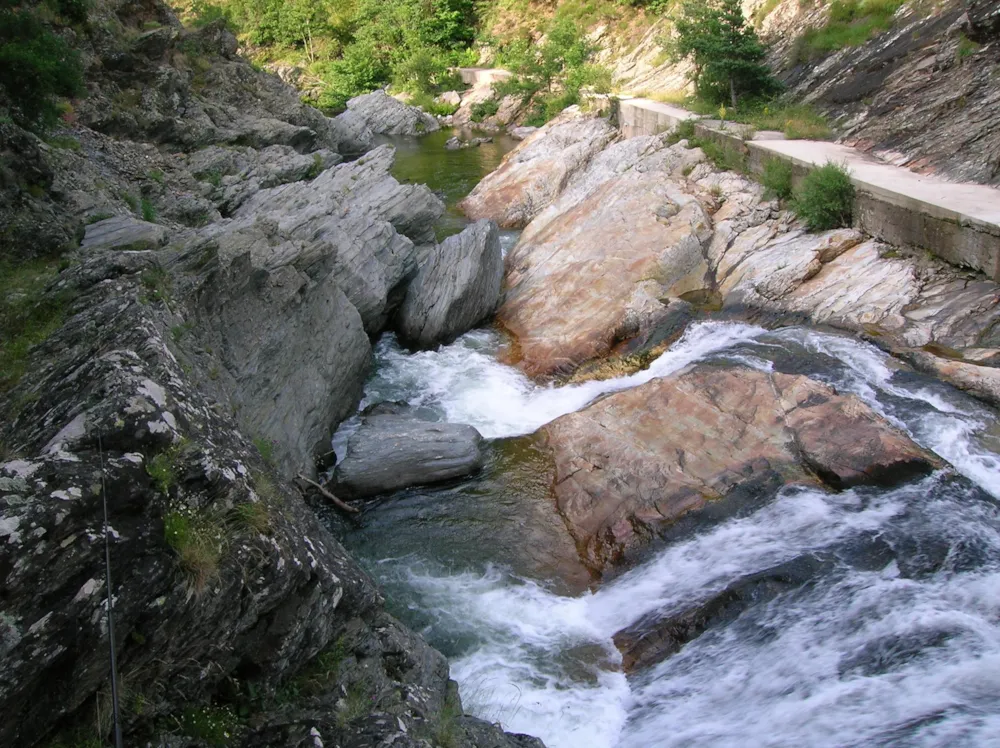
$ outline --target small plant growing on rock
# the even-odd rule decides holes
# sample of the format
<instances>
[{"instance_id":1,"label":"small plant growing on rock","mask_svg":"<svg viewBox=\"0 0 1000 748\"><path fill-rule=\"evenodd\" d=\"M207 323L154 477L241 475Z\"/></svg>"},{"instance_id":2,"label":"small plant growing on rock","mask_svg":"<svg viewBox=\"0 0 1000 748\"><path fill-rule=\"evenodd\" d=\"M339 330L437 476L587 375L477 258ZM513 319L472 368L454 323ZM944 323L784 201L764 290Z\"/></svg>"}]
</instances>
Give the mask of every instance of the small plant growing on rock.
<instances>
[{"instance_id":1,"label":"small plant growing on rock","mask_svg":"<svg viewBox=\"0 0 1000 748\"><path fill-rule=\"evenodd\" d=\"M823 166L815 169L808 174L794 197L793 208L798 217L804 222L810 231L822 231L851 225L853 217L853 206L855 190L846 167L833 162L829 162Z\"/></svg>"},{"instance_id":2,"label":"small plant growing on rock","mask_svg":"<svg viewBox=\"0 0 1000 748\"><path fill-rule=\"evenodd\" d=\"M238 504L234 507L231 514L238 527L245 532L257 534L270 534L272 529L270 513L266 505L260 501L255 502L246 502Z\"/></svg>"},{"instance_id":3,"label":"small plant growing on rock","mask_svg":"<svg viewBox=\"0 0 1000 748\"><path fill-rule=\"evenodd\" d=\"M152 223L156 223L156 213L155 208L151 201L147 198L143 198L141 201L141 215L144 221Z\"/></svg>"},{"instance_id":4,"label":"small plant growing on rock","mask_svg":"<svg viewBox=\"0 0 1000 748\"><path fill-rule=\"evenodd\" d=\"M765 196L783 200L791 198L793 190L792 181L793 170L791 163L772 157L765 162L760 181L765 188Z\"/></svg>"},{"instance_id":5,"label":"small plant growing on rock","mask_svg":"<svg viewBox=\"0 0 1000 748\"><path fill-rule=\"evenodd\" d=\"M262 437L258 437L253 440L254 445L266 463L273 465L274 463L274 443L270 440Z\"/></svg>"},{"instance_id":6,"label":"small plant growing on rock","mask_svg":"<svg viewBox=\"0 0 1000 748\"><path fill-rule=\"evenodd\" d=\"M186 505L177 505L164 516L164 536L167 543L177 554L179 563L189 585L197 593L201 593L218 572L219 564L225 548L227 538L222 525L211 513L203 511L199 512Z\"/></svg>"}]
</instances>

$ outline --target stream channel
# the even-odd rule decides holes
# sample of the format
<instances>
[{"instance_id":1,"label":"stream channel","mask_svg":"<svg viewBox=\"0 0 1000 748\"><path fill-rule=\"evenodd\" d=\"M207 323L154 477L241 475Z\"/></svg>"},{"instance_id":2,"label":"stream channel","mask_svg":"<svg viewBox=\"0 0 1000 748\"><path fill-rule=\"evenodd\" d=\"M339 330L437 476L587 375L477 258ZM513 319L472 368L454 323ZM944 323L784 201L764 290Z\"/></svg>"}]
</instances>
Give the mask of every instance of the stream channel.
<instances>
[{"instance_id":1,"label":"stream channel","mask_svg":"<svg viewBox=\"0 0 1000 748\"><path fill-rule=\"evenodd\" d=\"M767 330L737 320L705 317L647 369L627 377L562 386L539 385L498 359L502 336L493 329L475 330L437 351L408 353L388 334L380 340L362 408L381 401L407 401L429 419L474 425L489 441L486 469L471 479L432 488L414 488L368 502L358 524L337 524L342 540L383 585L392 611L449 657L467 712L543 739L549 748L641 748L664 746L1000 746L1000 434L995 413L946 384L911 372L874 347L845 335L799 326ZM640 564L590 590L568 587L555 572L545 546L559 525L531 432L562 414L578 410L603 394L632 387L697 361L806 374L859 397L954 467L893 489L869 488L832 492L794 486L719 519L689 523L648 553ZM612 635L639 621L691 609L741 579L785 564L806 569L801 581L718 622L664 661L635 675L624 676ZM399 141L395 175L402 181L425 182L448 201L440 233L453 233L465 224L453 205L496 165L510 143L502 141L463 151L445 151L446 130L417 141ZM343 424L333 442L341 455L356 418ZM505 250L517 240L508 232Z\"/></svg>"}]
</instances>

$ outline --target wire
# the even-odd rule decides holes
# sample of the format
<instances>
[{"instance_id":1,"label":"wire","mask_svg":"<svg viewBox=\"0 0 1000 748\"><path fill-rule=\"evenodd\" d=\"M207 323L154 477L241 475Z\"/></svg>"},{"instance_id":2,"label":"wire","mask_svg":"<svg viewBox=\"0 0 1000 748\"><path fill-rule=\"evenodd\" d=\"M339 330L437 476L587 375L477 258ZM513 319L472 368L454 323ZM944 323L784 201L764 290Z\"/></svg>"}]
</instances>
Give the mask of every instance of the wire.
<instances>
[{"instance_id":1,"label":"wire","mask_svg":"<svg viewBox=\"0 0 1000 748\"><path fill-rule=\"evenodd\" d=\"M113 599L110 557L110 527L108 519L108 510L102 440L99 431L98 436L104 521L105 559L106 585L108 596L108 605L107 610L110 654L112 698L114 729L114 740L116 748L123 748L118 689L116 651L114 630Z\"/></svg>"}]
</instances>

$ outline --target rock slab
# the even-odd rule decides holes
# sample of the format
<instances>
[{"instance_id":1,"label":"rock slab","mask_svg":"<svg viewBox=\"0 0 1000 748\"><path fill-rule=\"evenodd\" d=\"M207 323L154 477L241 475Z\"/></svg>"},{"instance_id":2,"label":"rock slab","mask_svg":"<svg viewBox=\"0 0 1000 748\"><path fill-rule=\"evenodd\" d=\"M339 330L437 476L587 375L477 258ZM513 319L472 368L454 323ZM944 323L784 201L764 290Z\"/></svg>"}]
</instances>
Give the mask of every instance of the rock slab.
<instances>
[{"instance_id":1,"label":"rock slab","mask_svg":"<svg viewBox=\"0 0 1000 748\"><path fill-rule=\"evenodd\" d=\"M493 221L481 220L468 227L459 234L448 238L425 256L416 277L409 285L397 317L397 327L404 342L416 348L427 348L439 343L448 343L490 315L497 307L503 276L503 261L498 228Z\"/></svg>"},{"instance_id":2,"label":"rock slab","mask_svg":"<svg viewBox=\"0 0 1000 748\"><path fill-rule=\"evenodd\" d=\"M337 468L336 477L338 485L344 494L359 497L385 493L416 485L430 484L468 475L479 470L483 466L482 437L476 429L467 425L423 421L404 413L379 413L365 417L359 430L349 438L347 456Z\"/></svg>"},{"instance_id":3,"label":"rock slab","mask_svg":"<svg viewBox=\"0 0 1000 748\"><path fill-rule=\"evenodd\" d=\"M373 133L387 135L416 136L438 130L440 126L435 118L416 107L404 103L390 96L383 90L378 90L371 93L356 97L347 102L348 111L360 118Z\"/></svg>"},{"instance_id":4,"label":"rock slab","mask_svg":"<svg viewBox=\"0 0 1000 748\"><path fill-rule=\"evenodd\" d=\"M866 483L889 484L928 472L942 464L938 458L919 447L854 396L840 395L826 385L802 376L765 372L741 367L728 369L699 365L600 400L584 410L557 419L542 430L555 459L555 501L584 561L596 571L626 559L627 553L642 546L680 516L739 490L773 489L790 482L822 482L837 488Z\"/></svg>"}]
</instances>

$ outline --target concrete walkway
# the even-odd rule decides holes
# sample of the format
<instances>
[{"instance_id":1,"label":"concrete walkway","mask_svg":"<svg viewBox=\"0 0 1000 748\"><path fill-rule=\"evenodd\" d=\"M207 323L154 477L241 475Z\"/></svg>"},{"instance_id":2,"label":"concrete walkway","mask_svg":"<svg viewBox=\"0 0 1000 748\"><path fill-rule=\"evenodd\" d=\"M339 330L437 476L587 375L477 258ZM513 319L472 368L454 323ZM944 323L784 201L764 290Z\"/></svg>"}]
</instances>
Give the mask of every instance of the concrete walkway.
<instances>
[{"instance_id":1,"label":"concrete walkway","mask_svg":"<svg viewBox=\"0 0 1000 748\"><path fill-rule=\"evenodd\" d=\"M934 176L921 175L907 169L880 162L869 155L847 146L823 141L754 139L754 146L784 156L801 165L824 165L828 160L846 165L853 178L870 190L919 207L940 218L964 221L1000 228L1000 190L984 185L950 182Z\"/></svg>"},{"instance_id":2,"label":"concrete walkway","mask_svg":"<svg viewBox=\"0 0 1000 748\"><path fill-rule=\"evenodd\" d=\"M870 235L891 244L923 248L954 264L978 270L1000 282L1000 190L985 185L952 182L933 175L920 175L905 168L884 163L863 152L847 146L824 141L788 140L779 132L755 132L750 140L744 140L745 128L738 124L703 118L685 109L648 100L623 98L618 103L618 122L624 136L651 135L671 130L683 121L696 120L696 133L745 152L749 171L760 173L768 159L779 158L794 164L796 180L813 168L832 161L846 166L857 191L855 207L855 225Z\"/></svg>"}]
</instances>

